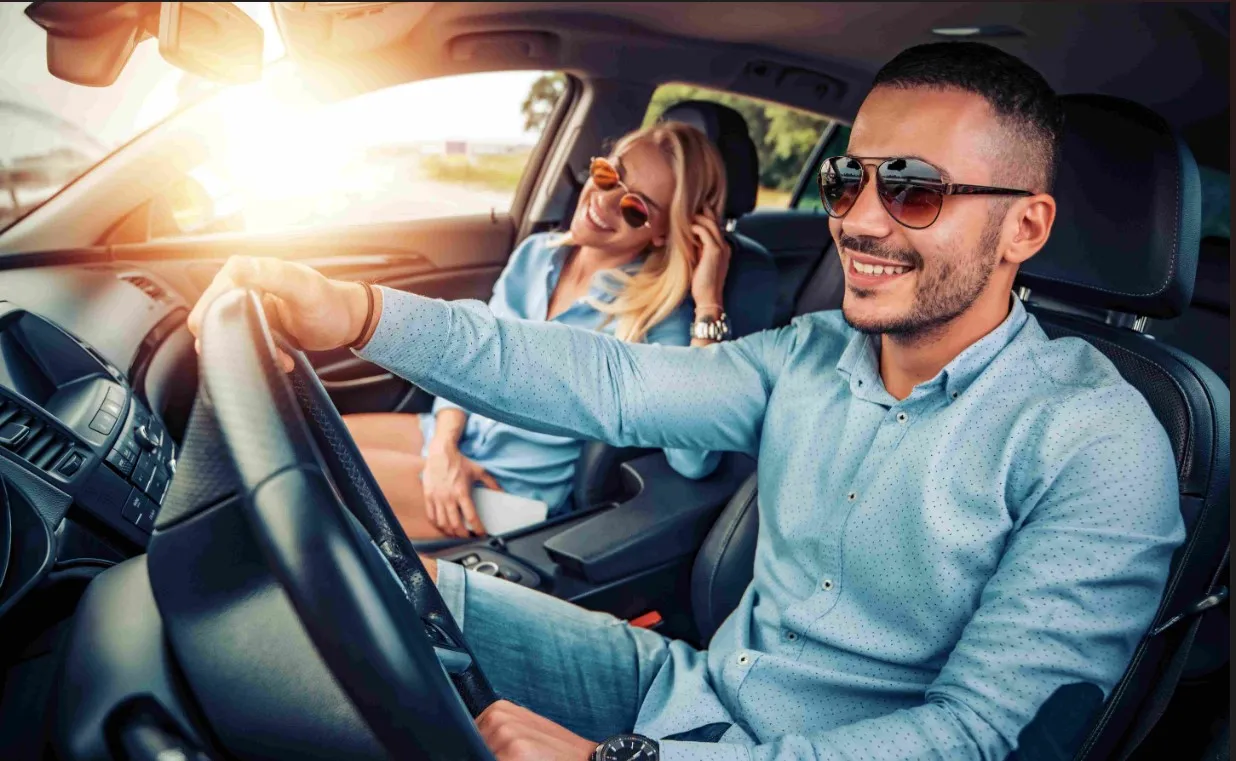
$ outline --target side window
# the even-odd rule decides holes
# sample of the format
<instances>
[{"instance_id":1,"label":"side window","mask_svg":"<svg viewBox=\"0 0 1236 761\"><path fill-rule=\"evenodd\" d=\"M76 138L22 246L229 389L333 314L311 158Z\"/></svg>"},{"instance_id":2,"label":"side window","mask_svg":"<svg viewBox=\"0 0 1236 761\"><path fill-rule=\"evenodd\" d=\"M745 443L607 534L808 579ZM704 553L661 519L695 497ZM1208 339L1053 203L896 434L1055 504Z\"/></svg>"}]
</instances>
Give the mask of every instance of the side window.
<instances>
[{"instance_id":1,"label":"side window","mask_svg":"<svg viewBox=\"0 0 1236 761\"><path fill-rule=\"evenodd\" d=\"M823 212L823 206L818 193L815 178L824 159L844 154L848 145L851 130L849 126L838 123L828 136L822 149L819 153L814 164L810 169L810 174L800 197L795 200L793 208L797 210Z\"/></svg>"},{"instance_id":2,"label":"side window","mask_svg":"<svg viewBox=\"0 0 1236 761\"><path fill-rule=\"evenodd\" d=\"M667 84L659 87L654 93L644 120L645 125L653 124L669 107L686 100L702 100L720 103L736 110L744 117L758 153L760 179L756 208L785 209L789 207L794 186L821 135L832 122L824 116L748 97L685 84Z\"/></svg>"},{"instance_id":3,"label":"side window","mask_svg":"<svg viewBox=\"0 0 1236 761\"><path fill-rule=\"evenodd\" d=\"M226 231L267 232L310 226L368 224L508 211L528 160L553 109L566 87L565 76L552 72L490 72L411 82L334 102L290 105L265 95L236 100L236 117L220 127L225 136L205 160L151 206L149 236L165 238Z\"/></svg>"}]
</instances>

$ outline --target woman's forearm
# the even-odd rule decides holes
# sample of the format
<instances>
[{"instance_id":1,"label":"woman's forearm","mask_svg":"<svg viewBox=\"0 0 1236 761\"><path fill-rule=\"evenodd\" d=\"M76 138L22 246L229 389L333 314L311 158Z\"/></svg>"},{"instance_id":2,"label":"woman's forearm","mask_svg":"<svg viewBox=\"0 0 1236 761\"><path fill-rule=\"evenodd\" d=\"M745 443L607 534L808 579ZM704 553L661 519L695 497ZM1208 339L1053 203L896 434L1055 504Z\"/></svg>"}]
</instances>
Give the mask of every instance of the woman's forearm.
<instances>
[{"instance_id":1,"label":"woman's forearm","mask_svg":"<svg viewBox=\"0 0 1236 761\"><path fill-rule=\"evenodd\" d=\"M444 446L457 447L466 425L468 413L462 409L450 407L440 410L435 417L436 422L430 444L439 447Z\"/></svg>"}]
</instances>

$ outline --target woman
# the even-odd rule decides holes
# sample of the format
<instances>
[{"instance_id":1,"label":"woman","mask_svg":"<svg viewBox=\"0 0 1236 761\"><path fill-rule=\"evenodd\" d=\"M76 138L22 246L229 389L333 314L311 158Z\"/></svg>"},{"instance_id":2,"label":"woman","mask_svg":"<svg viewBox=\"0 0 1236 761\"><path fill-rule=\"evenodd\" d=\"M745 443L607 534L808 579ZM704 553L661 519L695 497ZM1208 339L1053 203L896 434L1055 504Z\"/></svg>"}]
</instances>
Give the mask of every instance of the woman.
<instances>
[{"instance_id":1,"label":"woman","mask_svg":"<svg viewBox=\"0 0 1236 761\"><path fill-rule=\"evenodd\" d=\"M682 123L662 123L630 134L618 142L610 158L594 159L567 234L536 234L520 244L497 283L489 306L498 316L553 321L576 327L606 331L624 340L677 345L707 345L708 339L691 339L692 322L719 319L729 251L719 225L726 192L723 160L704 134ZM577 440L524 430L477 415L439 398L430 415L361 414L344 417L359 447L409 536L416 538L462 537L486 532L473 505L472 489L475 483L548 503L551 517L570 510L571 485L582 444ZM711 473L719 457L714 453L667 449L669 464L686 477L701 478Z\"/></svg>"}]
</instances>

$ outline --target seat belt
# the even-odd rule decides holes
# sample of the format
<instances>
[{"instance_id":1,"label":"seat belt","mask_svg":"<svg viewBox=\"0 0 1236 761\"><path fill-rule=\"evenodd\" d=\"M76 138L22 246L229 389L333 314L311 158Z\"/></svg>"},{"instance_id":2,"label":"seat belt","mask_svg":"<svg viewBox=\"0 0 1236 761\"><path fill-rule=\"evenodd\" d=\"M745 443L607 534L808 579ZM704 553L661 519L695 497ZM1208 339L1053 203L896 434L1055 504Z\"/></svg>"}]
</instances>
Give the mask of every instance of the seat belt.
<instances>
[{"instance_id":1,"label":"seat belt","mask_svg":"<svg viewBox=\"0 0 1236 761\"><path fill-rule=\"evenodd\" d=\"M1162 675L1135 723L1118 757L1119 761L1127 761L1137 748L1145 741L1168 707L1187 664L1189 654L1201 624L1204 612L1218 606L1229 596L1228 587L1220 584L1223 571L1229 565L1230 545L1210 584L1209 593L1184 611L1153 630L1149 636L1160 636L1181 622L1188 620L1188 626Z\"/></svg>"}]
</instances>

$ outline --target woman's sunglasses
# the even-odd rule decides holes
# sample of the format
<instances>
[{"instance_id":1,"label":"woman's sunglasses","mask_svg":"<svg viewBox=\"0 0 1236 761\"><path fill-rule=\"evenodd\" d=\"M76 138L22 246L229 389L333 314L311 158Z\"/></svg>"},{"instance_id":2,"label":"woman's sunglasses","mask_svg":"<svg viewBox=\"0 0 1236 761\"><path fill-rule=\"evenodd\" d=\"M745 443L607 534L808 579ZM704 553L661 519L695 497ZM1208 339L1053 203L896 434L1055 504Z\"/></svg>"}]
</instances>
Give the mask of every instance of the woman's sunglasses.
<instances>
[{"instance_id":1,"label":"woman's sunglasses","mask_svg":"<svg viewBox=\"0 0 1236 761\"><path fill-rule=\"evenodd\" d=\"M624 192L619 202L619 211L625 222L633 228L650 227L650 214L646 202L639 196L632 192L621 180L617 167L606 158L592 158L590 166L590 178L597 189L607 192L619 186Z\"/></svg>"},{"instance_id":2,"label":"woman's sunglasses","mask_svg":"<svg viewBox=\"0 0 1236 761\"><path fill-rule=\"evenodd\" d=\"M934 223L940 214L946 195L1002 195L1025 196L1033 195L1031 191L994 187L951 183L942 170L920 159L895 157L891 158L836 156L824 160L817 179L821 200L826 211L831 217L842 218L853 208L868 181L864 163L879 162L875 170L877 196L885 209L896 222L910 229L923 229Z\"/></svg>"}]
</instances>

